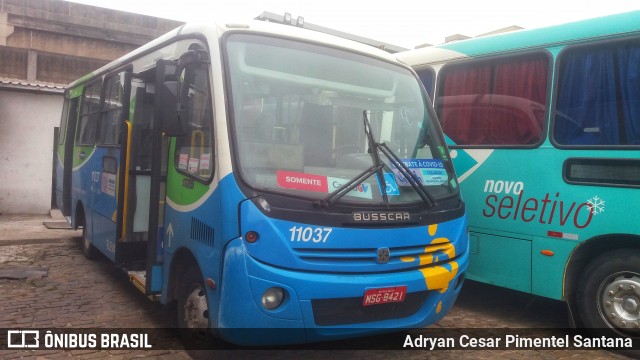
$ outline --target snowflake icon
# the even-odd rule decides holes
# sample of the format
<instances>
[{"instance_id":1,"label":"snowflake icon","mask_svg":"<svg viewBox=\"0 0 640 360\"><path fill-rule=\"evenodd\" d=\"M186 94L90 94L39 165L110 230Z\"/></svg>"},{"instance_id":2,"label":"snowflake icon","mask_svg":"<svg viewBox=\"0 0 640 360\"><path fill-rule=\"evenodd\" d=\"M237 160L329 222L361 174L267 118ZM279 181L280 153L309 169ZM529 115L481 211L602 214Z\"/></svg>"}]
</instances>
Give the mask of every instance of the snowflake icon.
<instances>
[{"instance_id":1,"label":"snowflake icon","mask_svg":"<svg viewBox=\"0 0 640 360\"><path fill-rule=\"evenodd\" d=\"M593 215L597 215L605 211L605 206L604 208L605 203L606 202L597 196L595 196L588 200L587 199L587 203L590 210Z\"/></svg>"}]
</instances>

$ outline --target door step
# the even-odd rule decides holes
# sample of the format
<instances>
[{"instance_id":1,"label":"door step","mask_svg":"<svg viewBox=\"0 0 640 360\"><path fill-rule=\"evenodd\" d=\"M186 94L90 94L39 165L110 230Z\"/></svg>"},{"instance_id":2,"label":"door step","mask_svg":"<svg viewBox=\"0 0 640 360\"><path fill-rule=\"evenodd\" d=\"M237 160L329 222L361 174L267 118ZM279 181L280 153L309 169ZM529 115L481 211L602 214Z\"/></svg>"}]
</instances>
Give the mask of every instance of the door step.
<instances>
[{"instance_id":1,"label":"door step","mask_svg":"<svg viewBox=\"0 0 640 360\"><path fill-rule=\"evenodd\" d=\"M146 271L127 271L129 277L129 281L140 291L151 300L154 301L158 298L159 295L148 295L146 291Z\"/></svg>"}]
</instances>

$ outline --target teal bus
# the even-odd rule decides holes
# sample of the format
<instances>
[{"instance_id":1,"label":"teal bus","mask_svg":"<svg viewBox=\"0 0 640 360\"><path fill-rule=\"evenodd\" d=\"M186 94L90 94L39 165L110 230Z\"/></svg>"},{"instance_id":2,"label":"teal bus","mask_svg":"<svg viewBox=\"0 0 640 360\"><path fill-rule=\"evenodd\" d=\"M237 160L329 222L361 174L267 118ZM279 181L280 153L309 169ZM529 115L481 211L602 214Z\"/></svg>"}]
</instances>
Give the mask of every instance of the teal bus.
<instances>
[{"instance_id":1,"label":"teal bus","mask_svg":"<svg viewBox=\"0 0 640 360\"><path fill-rule=\"evenodd\" d=\"M450 149L468 212L470 231L470 265L466 278L567 302L575 324L589 328L599 328L625 335L640 335L640 218L633 211L640 201L640 12L630 12L553 26L481 37L403 52L398 57L416 70L431 97Z\"/></svg>"},{"instance_id":2,"label":"teal bus","mask_svg":"<svg viewBox=\"0 0 640 360\"><path fill-rule=\"evenodd\" d=\"M450 155L432 107L415 72L388 53L366 45L291 26L257 21L245 23L185 25L71 83L66 91L56 158L55 191L57 204L74 228L82 228L82 248L89 259L101 254L127 272L132 283L154 301L177 305L178 325L198 344L214 334L233 343L250 345L299 343L426 326L439 320L451 309L462 285L468 261L468 239L466 215Z\"/></svg>"}]
</instances>

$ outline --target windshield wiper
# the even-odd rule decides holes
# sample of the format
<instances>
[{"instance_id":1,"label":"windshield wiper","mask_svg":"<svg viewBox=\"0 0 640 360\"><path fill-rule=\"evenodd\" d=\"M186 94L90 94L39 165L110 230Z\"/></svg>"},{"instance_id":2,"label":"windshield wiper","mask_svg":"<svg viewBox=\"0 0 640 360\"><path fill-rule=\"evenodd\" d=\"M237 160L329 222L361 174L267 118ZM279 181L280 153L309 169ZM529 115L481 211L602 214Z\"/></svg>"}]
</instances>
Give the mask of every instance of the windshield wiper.
<instances>
[{"instance_id":1,"label":"windshield wiper","mask_svg":"<svg viewBox=\"0 0 640 360\"><path fill-rule=\"evenodd\" d=\"M383 172L384 164L380 159L378 151L382 152L415 190L428 207L434 207L436 203L435 199L428 193L423 188L420 180L385 143L379 143L375 140L367 114L367 110L363 110L363 121L368 143L369 151L372 157L373 165L348 182L344 184L324 198L314 202L314 205L324 207L330 206L375 173L377 173L381 188L384 189L381 193L385 203L389 204L388 196L386 190L387 187Z\"/></svg>"},{"instance_id":2,"label":"windshield wiper","mask_svg":"<svg viewBox=\"0 0 640 360\"><path fill-rule=\"evenodd\" d=\"M436 202L432 195L424 190L421 180L417 177L399 157L390 149L386 143L379 143L374 140L370 123L365 110L363 116L364 122L369 134L370 148L373 144L375 154L377 158L377 151L380 150L389 160L392 164L409 183L429 208L436 206ZM383 181L383 186L385 186L385 191L382 192L386 194L386 186Z\"/></svg>"},{"instance_id":3,"label":"windshield wiper","mask_svg":"<svg viewBox=\"0 0 640 360\"><path fill-rule=\"evenodd\" d=\"M373 165L355 177L332 192L324 198L314 202L314 205L324 207L329 207L334 203L363 182L376 172L381 183L381 187L385 189L382 193L382 197L387 205L389 204L388 196L386 193L386 182L383 173L383 167L384 165L380 159L378 152L378 144L376 143L371 130L371 127L366 114L366 110L363 111L363 118L365 133L367 137L369 151L372 155Z\"/></svg>"}]
</instances>

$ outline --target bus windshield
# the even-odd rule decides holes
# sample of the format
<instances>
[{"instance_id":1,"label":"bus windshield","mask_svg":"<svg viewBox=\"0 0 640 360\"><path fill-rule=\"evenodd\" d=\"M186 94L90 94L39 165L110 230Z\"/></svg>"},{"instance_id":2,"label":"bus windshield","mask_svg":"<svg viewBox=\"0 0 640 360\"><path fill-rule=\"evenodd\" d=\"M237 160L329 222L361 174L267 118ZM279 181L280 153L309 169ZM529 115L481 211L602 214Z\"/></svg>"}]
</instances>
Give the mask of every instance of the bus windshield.
<instances>
[{"instance_id":1,"label":"bus windshield","mask_svg":"<svg viewBox=\"0 0 640 360\"><path fill-rule=\"evenodd\" d=\"M418 82L410 70L385 61L314 44L256 35L236 34L227 38L226 47L230 79L238 173L246 184L257 190L321 199L375 166L377 146L371 146L363 121L363 113L367 117L373 137L378 143L382 143L407 166L398 166L380 152L381 169L363 179L338 201L373 203L402 203L423 201L424 197L406 180L407 170L412 172L417 183L435 200L454 194L457 187L447 150L434 124L434 117Z\"/></svg>"}]
</instances>

